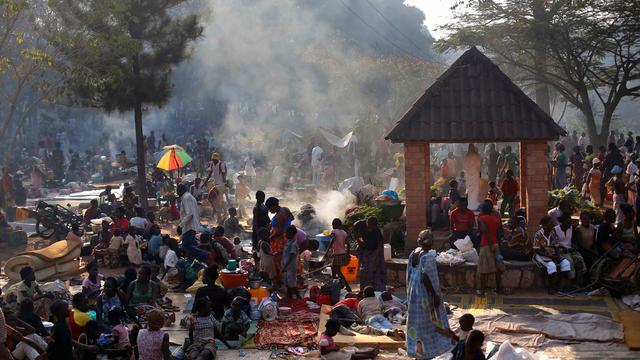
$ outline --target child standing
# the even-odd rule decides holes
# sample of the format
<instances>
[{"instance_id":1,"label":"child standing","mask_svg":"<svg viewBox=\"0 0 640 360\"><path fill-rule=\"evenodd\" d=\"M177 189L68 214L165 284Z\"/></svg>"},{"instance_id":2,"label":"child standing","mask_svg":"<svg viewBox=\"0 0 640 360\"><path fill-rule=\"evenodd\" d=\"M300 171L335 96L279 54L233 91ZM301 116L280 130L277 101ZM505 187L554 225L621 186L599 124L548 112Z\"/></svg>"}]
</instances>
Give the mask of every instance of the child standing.
<instances>
[{"instance_id":1,"label":"child standing","mask_svg":"<svg viewBox=\"0 0 640 360\"><path fill-rule=\"evenodd\" d=\"M513 217L515 210L515 199L519 191L519 186L517 181L515 180L513 170L507 170L506 177L503 182L501 186L501 190L503 195L503 201L501 205L500 212L502 217L507 211L510 218Z\"/></svg>"},{"instance_id":2,"label":"child standing","mask_svg":"<svg viewBox=\"0 0 640 360\"><path fill-rule=\"evenodd\" d=\"M128 234L126 238L124 243L128 245L127 250L127 256L129 261L131 265L138 266L142 264L142 255L137 242L137 229L134 227L129 227Z\"/></svg>"},{"instance_id":3,"label":"child standing","mask_svg":"<svg viewBox=\"0 0 640 360\"><path fill-rule=\"evenodd\" d=\"M239 217L244 218L247 216L246 211L246 207L247 201L250 195L249 195L251 191L245 181L245 176L241 175L238 178L238 182L236 185L235 192L236 202L238 207Z\"/></svg>"},{"instance_id":4,"label":"child standing","mask_svg":"<svg viewBox=\"0 0 640 360\"><path fill-rule=\"evenodd\" d=\"M341 219L335 218L332 222L331 242L328 248L332 250L333 258L331 268L333 277L339 278L348 292L352 291L344 275L341 270L341 268L350 262L350 248L347 240L348 234L343 229Z\"/></svg>"},{"instance_id":5,"label":"child standing","mask_svg":"<svg viewBox=\"0 0 640 360\"><path fill-rule=\"evenodd\" d=\"M298 257L298 247L295 238L297 233L297 229L293 224L286 229L286 241L284 245L281 262L282 273L284 274L283 279L283 283L287 291L287 298L292 298L297 295L297 279Z\"/></svg>"},{"instance_id":6,"label":"child standing","mask_svg":"<svg viewBox=\"0 0 640 360\"><path fill-rule=\"evenodd\" d=\"M259 228L257 235L259 240L258 245L259 266L259 270L261 274L262 278L265 282L269 282L276 277L276 269L274 261L274 256L272 252L271 252L269 240L270 236L268 228Z\"/></svg>"},{"instance_id":7,"label":"child standing","mask_svg":"<svg viewBox=\"0 0 640 360\"><path fill-rule=\"evenodd\" d=\"M231 307L226 311L222 320L222 325L224 334L224 338L231 340L237 340L241 336L246 337L249 329L251 320L242 309L245 303L245 299L239 296L236 296L231 303Z\"/></svg>"}]
</instances>

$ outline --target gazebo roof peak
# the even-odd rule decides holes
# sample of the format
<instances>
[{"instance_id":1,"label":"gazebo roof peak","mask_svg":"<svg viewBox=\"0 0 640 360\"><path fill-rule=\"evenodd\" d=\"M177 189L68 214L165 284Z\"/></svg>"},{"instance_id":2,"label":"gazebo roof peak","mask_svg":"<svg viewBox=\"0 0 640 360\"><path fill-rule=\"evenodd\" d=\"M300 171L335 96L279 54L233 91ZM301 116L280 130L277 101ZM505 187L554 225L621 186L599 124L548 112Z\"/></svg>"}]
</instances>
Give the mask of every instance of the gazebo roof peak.
<instances>
[{"instance_id":1,"label":"gazebo roof peak","mask_svg":"<svg viewBox=\"0 0 640 360\"><path fill-rule=\"evenodd\" d=\"M542 141L557 140L559 136L566 134L565 130L561 127L533 101L494 63L474 46L459 57L414 104L397 123L386 138L395 143L414 142L423 142L446 143Z\"/></svg>"}]
</instances>

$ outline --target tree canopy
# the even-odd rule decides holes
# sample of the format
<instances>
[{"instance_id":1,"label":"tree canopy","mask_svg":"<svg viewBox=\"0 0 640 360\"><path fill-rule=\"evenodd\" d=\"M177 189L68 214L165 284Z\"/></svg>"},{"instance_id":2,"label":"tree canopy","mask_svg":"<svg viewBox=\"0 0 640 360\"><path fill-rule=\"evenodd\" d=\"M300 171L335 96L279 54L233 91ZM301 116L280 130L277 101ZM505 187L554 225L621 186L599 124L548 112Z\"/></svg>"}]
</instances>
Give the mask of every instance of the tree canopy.
<instances>
[{"instance_id":1,"label":"tree canopy","mask_svg":"<svg viewBox=\"0 0 640 360\"><path fill-rule=\"evenodd\" d=\"M637 27L640 16L640 0L623 1L585 0L580 1L558 0L508 0L488 1L460 1L454 21L444 27L450 35L436 44L440 50L455 49L478 45L493 54L496 60L504 66L513 69L514 78L525 85L547 84L566 101L582 113L585 126L593 144L604 145L617 107L624 98L637 98L640 94L640 87L636 81L640 79L640 32Z\"/></svg>"},{"instance_id":2,"label":"tree canopy","mask_svg":"<svg viewBox=\"0 0 640 360\"><path fill-rule=\"evenodd\" d=\"M197 14L178 15L174 12L187 0L51 0L49 5L58 18L57 27L52 29L49 41L65 55L65 60L72 64L75 70L67 80L73 96L82 105L98 107L108 111L134 111L136 134L138 189L142 204L146 207L146 187L144 147L142 128L143 105L164 106L171 97L173 86L171 75L175 67L192 53L189 44L201 36L203 29Z\"/></svg>"}]
</instances>

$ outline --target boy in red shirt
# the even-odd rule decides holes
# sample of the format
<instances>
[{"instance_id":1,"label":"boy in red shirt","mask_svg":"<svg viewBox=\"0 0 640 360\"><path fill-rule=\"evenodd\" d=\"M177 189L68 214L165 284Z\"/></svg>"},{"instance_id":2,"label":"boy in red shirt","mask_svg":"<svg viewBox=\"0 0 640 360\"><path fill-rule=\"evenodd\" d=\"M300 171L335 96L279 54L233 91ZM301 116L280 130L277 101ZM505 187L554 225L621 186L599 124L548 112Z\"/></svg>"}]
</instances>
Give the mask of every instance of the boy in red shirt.
<instances>
[{"instance_id":1,"label":"boy in red shirt","mask_svg":"<svg viewBox=\"0 0 640 360\"><path fill-rule=\"evenodd\" d=\"M450 248L456 248L454 242L459 239L463 239L468 235L477 246L473 232L475 223L475 215L472 211L468 209L468 203L467 198L459 198L457 208L452 211L450 215L450 227L451 231L450 242Z\"/></svg>"},{"instance_id":2,"label":"boy in red shirt","mask_svg":"<svg viewBox=\"0 0 640 360\"><path fill-rule=\"evenodd\" d=\"M503 182L501 186L501 190L503 195L503 201L501 205L500 211L500 215L503 216L507 210L510 219L513 217L515 210L515 199L519 191L519 186L517 181L515 180L514 175L512 170L508 170L506 173L506 177Z\"/></svg>"}]
</instances>

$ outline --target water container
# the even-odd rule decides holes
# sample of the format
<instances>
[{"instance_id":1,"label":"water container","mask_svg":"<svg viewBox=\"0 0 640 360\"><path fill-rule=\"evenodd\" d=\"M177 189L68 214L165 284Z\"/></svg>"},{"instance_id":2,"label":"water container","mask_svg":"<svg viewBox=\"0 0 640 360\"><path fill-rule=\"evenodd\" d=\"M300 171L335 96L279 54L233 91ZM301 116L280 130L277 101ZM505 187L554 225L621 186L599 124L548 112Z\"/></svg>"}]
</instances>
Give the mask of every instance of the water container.
<instances>
[{"instance_id":1,"label":"water container","mask_svg":"<svg viewBox=\"0 0 640 360\"><path fill-rule=\"evenodd\" d=\"M230 271L234 271L236 270L238 265L236 260L234 259L232 259L228 261L227 268Z\"/></svg>"},{"instance_id":2,"label":"water container","mask_svg":"<svg viewBox=\"0 0 640 360\"><path fill-rule=\"evenodd\" d=\"M323 252L327 251L329 244L331 240L331 236L327 236L322 234L319 234L315 236L315 238L319 244L319 248L318 250Z\"/></svg>"},{"instance_id":3,"label":"water container","mask_svg":"<svg viewBox=\"0 0 640 360\"><path fill-rule=\"evenodd\" d=\"M351 254L349 263L341 268L341 271L344 275L347 282L354 282L358 279L359 263L358 258L352 255Z\"/></svg>"},{"instance_id":4,"label":"water container","mask_svg":"<svg viewBox=\"0 0 640 360\"><path fill-rule=\"evenodd\" d=\"M390 244L384 244L384 260L387 261L392 259L392 249Z\"/></svg>"}]
</instances>

